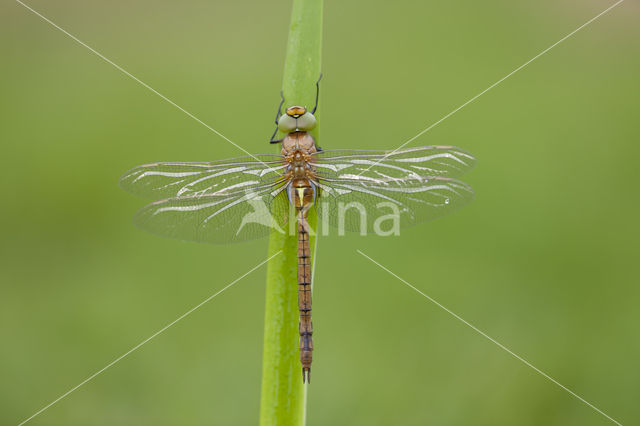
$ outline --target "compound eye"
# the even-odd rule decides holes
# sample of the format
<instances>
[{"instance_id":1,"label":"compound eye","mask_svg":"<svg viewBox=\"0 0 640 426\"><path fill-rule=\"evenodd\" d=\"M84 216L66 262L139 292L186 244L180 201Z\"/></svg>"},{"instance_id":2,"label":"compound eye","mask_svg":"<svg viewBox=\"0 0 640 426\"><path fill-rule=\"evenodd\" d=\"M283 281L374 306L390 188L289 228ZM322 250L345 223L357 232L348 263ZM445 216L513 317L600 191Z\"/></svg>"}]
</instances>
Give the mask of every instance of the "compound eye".
<instances>
[{"instance_id":1,"label":"compound eye","mask_svg":"<svg viewBox=\"0 0 640 426\"><path fill-rule=\"evenodd\" d=\"M302 131L309 131L316 127L317 122L315 116L309 112L307 112L300 116L297 120L297 128Z\"/></svg>"},{"instance_id":2,"label":"compound eye","mask_svg":"<svg viewBox=\"0 0 640 426\"><path fill-rule=\"evenodd\" d=\"M278 122L278 126L279 130L285 133L290 133L296 130L296 119L292 117L287 114L283 114L279 119Z\"/></svg>"}]
</instances>

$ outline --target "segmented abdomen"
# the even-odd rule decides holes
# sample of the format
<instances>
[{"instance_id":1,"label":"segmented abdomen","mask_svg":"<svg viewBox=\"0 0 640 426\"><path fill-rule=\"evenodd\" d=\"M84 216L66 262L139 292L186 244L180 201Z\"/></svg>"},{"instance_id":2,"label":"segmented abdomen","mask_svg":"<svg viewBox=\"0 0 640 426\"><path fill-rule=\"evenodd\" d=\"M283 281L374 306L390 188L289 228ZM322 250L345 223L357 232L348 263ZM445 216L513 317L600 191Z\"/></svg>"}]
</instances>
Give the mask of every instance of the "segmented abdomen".
<instances>
[{"instance_id":1,"label":"segmented abdomen","mask_svg":"<svg viewBox=\"0 0 640 426\"><path fill-rule=\"evenodd\" d=\"M312 361L313 342L312 337L313 331L311 317L312 296L311 293L311 268L308 227L306 212L300 209L298 215L298 289L299 311L300 356L302 367L303 381L310 381L310 368Z\"/></svg>"}]
</instances>

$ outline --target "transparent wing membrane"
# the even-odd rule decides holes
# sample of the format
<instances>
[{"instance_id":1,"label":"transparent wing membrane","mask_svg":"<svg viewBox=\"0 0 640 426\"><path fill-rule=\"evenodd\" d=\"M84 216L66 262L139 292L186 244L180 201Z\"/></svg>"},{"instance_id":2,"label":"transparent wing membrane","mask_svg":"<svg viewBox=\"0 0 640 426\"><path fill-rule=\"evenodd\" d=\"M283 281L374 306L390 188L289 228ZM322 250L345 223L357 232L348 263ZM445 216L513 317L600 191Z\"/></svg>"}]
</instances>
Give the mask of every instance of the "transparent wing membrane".
<instances>
[{"instance_id":1,"label":"transparent wing membrane","mask_svg":"<svg viewBox=\"0 0 640 426\"><path fill-rule=\"evenodd\" d=\"M474 199L474 193L470 186L456 179L437 176L431 177L380 179L336 179L320 181L321 194L316 203L320 223L337 227L339 232L343 230L365 234L372 233L383 234L393 227L402 228L438 218L457 210Z\"/></svg>"},{"instance_id":2,"label":"transparent wing membrane","mask_svg":"<svg viewBox=\"0 0 640 426\"><path fill-rule=\"evenodd\" d=\"M280 232L288 232L289 203L283 188L268 187L258 192L238 193L230 195L215 195L189 196L166 199L148 205L139 211L134 218L134 223L141 228L158 235L184 240L211 243L225 243L246 241L267 236L272 228Z\"/></svg>"},{"instance_id":3,"label":"transparent wing membrane","mask_svg":"<svg viewBox=\"0 0 640 426\"><path fill-rule=\"evenodd\" d=\"M238 242L266 236L273 229L280 232L295 232L295 220L290 218L293 212L286 193L290 177L285 174L288 166L282 155L259 155L258 159L247 157L215 162L195 163L156 163L136 167L121 177L120 184L126 190L141 197L160 200L146 206L136 214L134 221L139 227L156 234L184 240L214 243ZM475 164L475 158L465 150L450 146L430 146L394 151L363 151L341 150L322 151L310 155L309 163L316 176L312 181L319 190L314 206L318 213L320 226L333 225L341 233L345 231L389 235L397 228L409 226L443 216L460 208L472 200L474 195L471 187L453 178L470 170Z\"/></svg>"},{"instance_id":4,"label":"transparent wing membrane","mask_svg":"<svg viewBox=\"0 0 640 426\"><path fill-rule=\"evenodd\" d=\"M261 155L256 157L259 161L251 157L244 157L216 162L193 163L185 162L178 162L156 163L139 166L124 174L120 180L121 187L132 194L145 198L158 200L162 198L220 193L242 192L267 182L274 182L281 176L284 166L281 155Z\"/></svg>"},{"instance_id":5,"label":"transparent wing membrane","mask_svg":"<svg viewBox=\"0 0 640 426\"><path fill-rule=\"evenodd\" d=\"M458 177L472 169L477 161L471 154L459 148L451 146L427 146L390 151L344 150L333 150L321 151L313 155L312 161L317 170L319 176L327 178L349 178L357 176L363 179L368 177L375 178L399 178L437 176Z\"/></svg>"}]
</instances>

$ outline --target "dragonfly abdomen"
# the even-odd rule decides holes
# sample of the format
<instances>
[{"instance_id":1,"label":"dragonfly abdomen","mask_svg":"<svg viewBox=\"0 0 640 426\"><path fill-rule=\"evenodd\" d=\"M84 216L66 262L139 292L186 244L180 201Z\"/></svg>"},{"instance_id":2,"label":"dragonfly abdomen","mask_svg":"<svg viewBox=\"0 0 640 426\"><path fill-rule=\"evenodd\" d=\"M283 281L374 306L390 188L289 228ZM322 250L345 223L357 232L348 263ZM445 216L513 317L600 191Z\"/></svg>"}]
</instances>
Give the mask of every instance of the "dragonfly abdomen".
<instances>
[{"instance_id":1,"label":"dragonfly abdomen","mask_svg":"<svg viewBox=\"0 0 640 426\"><path fill-rule=\"evenodd\" d=\"M299 311L300 354L302 368L303 381L310 381L310 369L312 361L313 341L312 339L313 329L311 318L312 301L311 288L311 268L310 251L308 227L306 210L301 207L298 211L298 250L297 254L298 262L298 289Z\"/></svg>"}]
</instances>

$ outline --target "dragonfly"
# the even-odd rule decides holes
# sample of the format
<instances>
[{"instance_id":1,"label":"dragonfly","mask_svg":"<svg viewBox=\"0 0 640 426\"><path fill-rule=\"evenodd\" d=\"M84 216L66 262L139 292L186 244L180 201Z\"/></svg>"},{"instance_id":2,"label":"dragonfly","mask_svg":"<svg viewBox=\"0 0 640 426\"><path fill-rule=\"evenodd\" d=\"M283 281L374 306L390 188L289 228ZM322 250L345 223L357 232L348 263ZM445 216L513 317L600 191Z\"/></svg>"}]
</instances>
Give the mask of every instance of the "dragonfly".
<instances>
[{"instance_id":1,"label":"dragonfly","mask_svg":"<svg viewBox=\"0 0 640 426\"><path fill-rule=\"evenodd\" d=\"M120 181L121 187L132 194L155 201L142 208L134 217L134 223L141 228L159 235L189 241L224 244L245 241L266 236L271 232L291 233L297 236L297 279L299 310L299 347L303 382L310 381L313 346L313 327L311 319L311 265L309 236L315 232L309 225L309 213L315 209L319 221L343 231L389 235L391 231L382 229L382 223L386 221L393 228L410 226L448 214L470 202L474 195L472 187L456 179L475 166L475 158L465 150L453 146L437 145L387 151L338 149L325 151L319 148L310 132L316 127L317 95L315 107L311 110L299 105L288 106L281 115L282 100L276 116L276 131L269 142L281 144L281 154L249 156L210 162L166 162L141 165L124 174ZM282 139L274 139L279 130L285 135Z\"/></svg>"}]
</instances>

